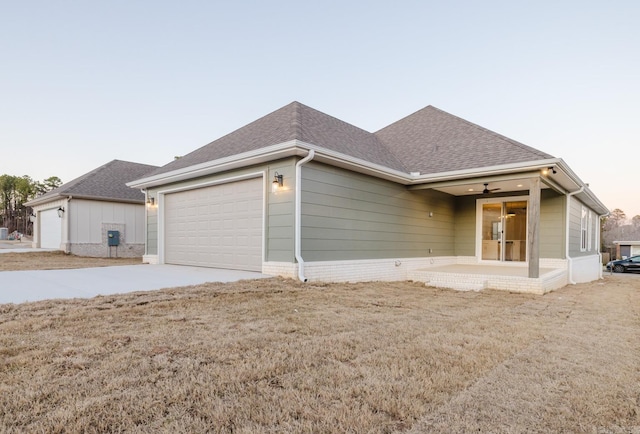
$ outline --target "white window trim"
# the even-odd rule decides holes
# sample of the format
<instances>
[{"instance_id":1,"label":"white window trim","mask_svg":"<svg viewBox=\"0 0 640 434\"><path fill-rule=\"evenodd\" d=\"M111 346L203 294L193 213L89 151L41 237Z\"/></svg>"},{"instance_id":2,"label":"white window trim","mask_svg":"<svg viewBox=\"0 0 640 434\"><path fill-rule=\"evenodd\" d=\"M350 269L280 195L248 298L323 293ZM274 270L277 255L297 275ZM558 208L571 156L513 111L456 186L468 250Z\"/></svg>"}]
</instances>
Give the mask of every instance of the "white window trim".
<instances>
[{"instance_id":1,"label":"white window trim","mask_svg":"<svg viewBox=\"0 0 640 434\"><path fill-rule=\"evenodd\" d=\"M592 251L593 228L593 212L589 210L588 217L588 226L587 245L587 249L588 251Z\"/></svg>"},{"instance_id":2,"label":"white window trim","mask_svg":"<svg viewBox=\"0 0 640 434\"><path fill-rule=\"evenodd\" d=\"M584 253L587 249L587 209L583 204L581 207L580 228L580 251Z\"/></svg>"}]
</instances>

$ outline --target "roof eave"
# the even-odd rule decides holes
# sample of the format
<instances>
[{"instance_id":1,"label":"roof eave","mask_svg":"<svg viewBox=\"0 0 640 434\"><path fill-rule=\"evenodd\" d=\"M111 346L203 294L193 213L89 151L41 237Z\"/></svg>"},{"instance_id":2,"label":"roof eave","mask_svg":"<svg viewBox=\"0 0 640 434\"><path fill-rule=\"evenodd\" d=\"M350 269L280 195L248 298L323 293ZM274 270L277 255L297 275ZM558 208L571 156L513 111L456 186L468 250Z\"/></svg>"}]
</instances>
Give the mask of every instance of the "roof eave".
<instances>
[{"instance_id":1,"label":"roof eave","mask_svg":"<svg viewBox=\"0 0 640 434\"><path fill-rule=\"evenodd\" d=\"M411 178L409 174L330 150L297 140L292 140L257 150L199 164L129 182L126 185L132 188L144 189L213 174L225 171L276 160L293 156L305 157L312 148L316 154L314 160L357 171L404 184L410 183Z\"/></svg>"},{"instance_id":2,"label":"roof eave","mask_svg":"<svg viewBox=\"0 0 640 434\"><path fill-rule=\"evenodd\" d=\"M498 175L504 175L535 171L555 167L566 175L566 180L560 184L568 192L577 191L584 186L584 190L577 195L601 215L608 214L608 210L561 158L555 158L476 168L422 175L395 170L384 166L297 140L292 140L264 148L211 161L132 181L126 184L128 187L144 189L209 175L225 171L294 156L304 157L312 148L316 154L314 160L406 185L418 185Z\"/></svg>"},{"instance_id":3,"label":"roof eave","mask_svg":"<svg viewBox=\"0 0 640 434\"><path fill-rule=\"evenodd\" d=\"M48 195L44 195L41 197L37 197L30 201L24 203L25 206L33 207L55 201L55 200L59 200L62 198L66 198L70 196L69 194L57 193Z\"/></svg>"}]
</instances>

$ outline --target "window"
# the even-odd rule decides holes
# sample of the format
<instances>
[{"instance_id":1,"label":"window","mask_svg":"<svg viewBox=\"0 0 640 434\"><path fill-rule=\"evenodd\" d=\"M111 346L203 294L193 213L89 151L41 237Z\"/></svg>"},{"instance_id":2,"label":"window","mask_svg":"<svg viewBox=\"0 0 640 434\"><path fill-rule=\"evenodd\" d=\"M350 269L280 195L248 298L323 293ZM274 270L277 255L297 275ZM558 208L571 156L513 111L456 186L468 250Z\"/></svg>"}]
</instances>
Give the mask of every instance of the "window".
<instances>
[{"instance_id":1,"label":"window","mask_svg":"<svg viewBox=\"0 0 640 434\"><path fill-rule=\"evenodd\" d=\"M581 216L581 239L580 250L582 251L586 251L587 245L587 212L586 208L582 205Z\"/></svg>"}]
</instances>

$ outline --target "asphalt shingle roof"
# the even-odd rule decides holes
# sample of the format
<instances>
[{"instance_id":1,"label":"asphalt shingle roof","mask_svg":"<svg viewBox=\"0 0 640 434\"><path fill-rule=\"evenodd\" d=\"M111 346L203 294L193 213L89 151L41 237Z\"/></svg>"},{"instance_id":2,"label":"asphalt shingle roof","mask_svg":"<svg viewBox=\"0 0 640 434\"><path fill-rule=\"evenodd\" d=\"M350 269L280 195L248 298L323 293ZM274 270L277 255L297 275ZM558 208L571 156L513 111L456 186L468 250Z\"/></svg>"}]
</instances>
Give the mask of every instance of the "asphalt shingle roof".
<instances>
[{"instance_id":1,"label":"asphalt shingle roof","mask_svg":"<svg viewBox=\"0 0 640 434\"><path fill-rule=\"evenodd\" d=\"M428 174L553 158L552 156L498 134L431 106L427 107L384 128L375 133L371 133L297 102L293 102L146 175L153 176L290 141L297 140L406 173L413 172Z\"/></svg>"},{"instance_id":2,"label":"asphalt shingle roof","mask_svg":"<svg viewBox=\"0 0 640 434\"><path fill-rule=\"evenodd\" d=\"M47 199L54 200L62 196L71 196L104 200L135 202L144 203L144 194L139 190L128 187L126 183L143 177L148 173L156 169L156 166L118 160L114 160L101 166L38 197L31 202L46 203Z\"/></svg>"},{"instance_id":3,"label":"asphalt shingle roof","mask_svg":"<svg viewBox=\"0 0 640 434\"><path fill-rule=\"evenodd\" d=\"M149 174L151 176L247 152L293 140L297 140L345 154L394 169L403 170L403 164L371 133L297 102L293 102L281 108L168 164Z\"/></svg>"},{"instance_id":4,"label":"asphalt shingle roof","mask_svg":"<svg viewBox=\"0 0 640 434\"><path fill-rule=\"evenodd\" d=\"M428 174L538 160L553 158L552 156L431 106L428 106L374 133L388 148L399 159L413 172Z\"/></svg>"}]
</instances>

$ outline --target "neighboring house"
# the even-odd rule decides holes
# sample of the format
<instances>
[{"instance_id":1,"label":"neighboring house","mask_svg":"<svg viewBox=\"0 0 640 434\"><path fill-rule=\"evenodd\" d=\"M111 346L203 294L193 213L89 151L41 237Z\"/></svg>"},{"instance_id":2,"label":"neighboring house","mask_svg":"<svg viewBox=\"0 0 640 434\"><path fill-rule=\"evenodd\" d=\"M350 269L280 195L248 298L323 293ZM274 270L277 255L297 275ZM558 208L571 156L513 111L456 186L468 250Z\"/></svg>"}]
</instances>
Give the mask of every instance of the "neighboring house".
<instances>
[{"instance_id":1,"label":"neighboring house","mask_svg":"<svg viewBox=\"0 0 640 434\"><path fill-rule=\"evenodd\" d=\"M132 188L143 189L155 205L147 209L147 246L143 260L152 263L167 263L261 271L268 274L327 281L422 280L431 285L475 289L490 287L542 293L569 283L596 280L600 275L598 219L609 212L562 159L556 158L430 106L392 124L373 134L299 103L294 102L128 184Z\"/></svg>"},{"instance_id":2,"label":"neighboring house","mask_svg":"<svg viewBox=\"0 0 640 434\"><path fill-rule=\"evenodd\" d=\"M143 256L145 241L145 196L141 191L128 188L126 182L138 179L158 167L118 160L114 160L27 203L35 212L33 247L56 249L83 256L106 257L110 256L129 257ZM108 231L118 231L118 246L109 246Z\"/></svg>"},{"instance_id":3,"label":"neighboring house","mask_svg":"<svg viewBox=\"0 0 640 434\"><path fill-rule=\"evenodd\" d=\"M614 241L613 244L616 245L616 258L621 259L633 256L640 255L640 240L636 241Z\"/></svg>"}]
</instances>

